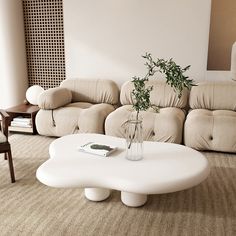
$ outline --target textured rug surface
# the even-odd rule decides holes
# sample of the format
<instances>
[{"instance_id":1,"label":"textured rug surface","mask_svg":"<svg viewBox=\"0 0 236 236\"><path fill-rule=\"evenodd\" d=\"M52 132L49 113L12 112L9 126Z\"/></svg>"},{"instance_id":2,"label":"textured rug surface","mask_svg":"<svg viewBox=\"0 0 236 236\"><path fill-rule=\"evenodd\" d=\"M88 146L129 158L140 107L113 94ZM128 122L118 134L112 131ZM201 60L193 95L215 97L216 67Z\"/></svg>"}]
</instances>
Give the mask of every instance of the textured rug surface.
<instances>
[{"instance_id":1,"label":"textured rug surface","mask_svg":"<svg viewBox=\"0 0 236 236\"><path fill-rule=\"evenodd\" d=\"M49 158L48 151L48 146L55 139L47 137L15 134L10 137L13 154L17 182L11 185L7 162L0 155L0 235L12 236L17 235L73 236L80 235L84 236L89 235L142 235L178 236L199 235L230 236L236 235L236 155L217 153L203 153L208 159L211 165L211 172L206 181L194 188L170 194L156 195L149 196L147 204L139 208L128 208L120 202L120 195L119 191L113 191L111 196L106 201L95 203L85 199L82 189L59 189L47 187L36 180L35 173L40 164Z\"/></svg>"}]
</instances>

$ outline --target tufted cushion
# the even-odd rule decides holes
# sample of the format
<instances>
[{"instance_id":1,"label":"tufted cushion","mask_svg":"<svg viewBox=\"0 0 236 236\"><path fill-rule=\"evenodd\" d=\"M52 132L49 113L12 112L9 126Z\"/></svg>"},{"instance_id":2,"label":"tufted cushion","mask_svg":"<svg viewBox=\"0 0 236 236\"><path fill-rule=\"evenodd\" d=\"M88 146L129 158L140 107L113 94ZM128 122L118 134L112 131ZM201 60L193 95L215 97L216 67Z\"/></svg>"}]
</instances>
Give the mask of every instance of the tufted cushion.
<instances>
[{"instance_id":1,"label":"tufted cushion","mask_svg":"<svg viewBox=\"0 0 236 236\"><path fill-rule=\"evenodd\" d=\"M227 110L218 110L212 111L204 109L196 109L191 111L190 111L188 115L185 123L184 134L184 141L187 146L194 148L198 150L210 150L228 152L236 152L236 112Z\"/></svg>"},{"instance_id":2,"label":"tufted cushion","mask_svg":"<svg viewBox=\"0 0 236 236\"><path fill-rule=\"evenodd\" d=\"M94 104L83 102L78 102L76 103L71 103L64 107L59 108L53 111L53 117L55 121L56 126L53 125L52 112L51 110L45 110L41 109L37 114L36 119L36 125L38 133L42 135L55 136L59 137L65 135L75 133L82 133L86 132L91 133L99 133L104 134L104 125L105 119L109 113L113 111L114 107L109 104Z\"/></svg>"},{"instance_id":3,"label":"tufted cushion","mask_svg":"<svg viewBox=\"0 0 236 236\"><path fill-rule=\"evenodd\" d=\"M60 86L64 88L66 88L72 91L72 102L79 102L100 103L106 103L114 105L119 103L119 91L118 87L115 82L110 80L94 79L67 79L62 82Z\"/></svg>"},{"instance_id":4,"label":"tufted cushion","mask_svg":"<svg viewBox=\"0 0 236 236\"><path fill-rule=\"evenodd\" d=\"M3 143L7 141L6 137L0 130L0 143Z\"/></svg>"},{"instance_id":5,"label":"tufted cushion","mask_svg":"<svg viewBox=\"0 0 236 236\"><path fill-rule=\"evenodd\" d=\"M183 93L181 99L180 97L179 99L177 94L172 87L166 84L165 80L154 79L150 79L146 84L148 86L153 86L153 90L151 91L150 98L151 103L156 105L160 107L172 107L185 108L186 105L188 100L188 95L189 93L187 89L183 89ZM132 81L128 81L122 85L121 89L120 100L122 105L129 105L133 104L132 101L131 93L134 87Z\"/></svg>"},{"instance_id":6,"label":"tufted cushion","mask_svg":"<svg viewBox=\"0 0 236 236\"><path fill-rule=\"evenodd\" d=\"M71 91L65 88L61 88L60 87L56 88L52 88L45 91L40 94L38 100L38 106L42 109L55 109L59 107L61 107L70 103L72 99L72 96Z\"/></svg>"},{"instance_id":7,"label":"tufted cushion","mask_svg":"<svg viewBox=\"0 0 236 236\"><path fill-rule=\"evenodd\" d=\"M182 132L185 115L181 109L172 107L166 108L161 108L159 113L153 112L155 111L150 110L146 112L141 112L141 116L143 117L143 136L144 140L153 141L157 141L178 143L182 143ZM105 122L105 133L108 135L120 137L125 137L125 123L129 118L131 114L132 110L132 105L124 105L113 112L109 114Z\"/></svg>"},{"instance_id":8,"label":"tufted cushion","mask_svg":"<svg viewBox=\"0 0 236 236\"><path fill-rule=\"evenodd\" d=\"M194 109L199 109L220 110L229 110L236 111L236 82L227 81L221 82L217 81L219 82L202 82L197 85L199 86L196 86L192 87L190 94L189 103L191 108Z\"/></svg>"}]
</instances>

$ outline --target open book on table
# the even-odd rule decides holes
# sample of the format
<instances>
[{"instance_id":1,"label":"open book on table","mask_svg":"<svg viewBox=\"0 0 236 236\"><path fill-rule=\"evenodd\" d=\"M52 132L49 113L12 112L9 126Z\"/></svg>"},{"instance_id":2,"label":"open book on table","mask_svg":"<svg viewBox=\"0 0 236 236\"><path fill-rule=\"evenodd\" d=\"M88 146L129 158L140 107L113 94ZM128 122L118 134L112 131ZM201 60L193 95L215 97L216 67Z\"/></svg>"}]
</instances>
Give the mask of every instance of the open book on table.
<instances>
[{"instance_id":1,"label":"open book on table","mask_svg":"<svg viewBox=\"0 0 236 236\"><path fill-rule=\"evenodd\" d=\"M117 149L117 147L105 144L103 144L95 142L89 142L81 146L79 146L78 150L84 152L101 156L105 156L105 157L109 155Z\"/></svg>"}]
</instances>

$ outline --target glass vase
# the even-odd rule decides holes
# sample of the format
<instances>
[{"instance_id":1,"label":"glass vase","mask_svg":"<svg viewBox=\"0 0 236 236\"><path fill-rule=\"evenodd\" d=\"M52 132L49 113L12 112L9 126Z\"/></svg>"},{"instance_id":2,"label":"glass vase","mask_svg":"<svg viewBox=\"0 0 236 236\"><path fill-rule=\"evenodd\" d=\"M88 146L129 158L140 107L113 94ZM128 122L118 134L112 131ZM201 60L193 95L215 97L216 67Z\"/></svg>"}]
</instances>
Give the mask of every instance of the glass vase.
<instances>
[{"instance_id":1,"label":"glass vase","mask_svg":"<svg viewBox=\"0 0 236 236\"><path fill-rule=\"evenodd\" d=\"M126 157L128 160L137 161L142 159L143 157L143 135L142 124L142 120L130 119L132 120L127 121L126 128Z\"/></svg>"}]
</instances>

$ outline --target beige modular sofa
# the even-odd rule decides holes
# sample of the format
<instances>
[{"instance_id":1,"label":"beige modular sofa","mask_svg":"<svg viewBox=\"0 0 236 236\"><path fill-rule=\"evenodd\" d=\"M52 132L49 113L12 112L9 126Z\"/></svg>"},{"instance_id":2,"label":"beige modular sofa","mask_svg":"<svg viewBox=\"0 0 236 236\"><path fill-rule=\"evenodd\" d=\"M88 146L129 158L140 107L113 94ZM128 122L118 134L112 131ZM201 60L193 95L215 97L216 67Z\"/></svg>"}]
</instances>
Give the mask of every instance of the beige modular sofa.
<instances>
[{"instance_id":1,"label":"beige modular sofa","mask_svg":"<svg viewBox=\"0 0 236 236\"><path fill-rule=\"evenodd\" d=\"M108 114L115 110L119 101L119 90L115 82L110 80L80 79L67 79L61 83L60 87L47 90L40 95L38 100L38 104L41 109L36 116L36 127L39 134L49 136L55 136L59 137L67 134L88 132L104 134L104 123Z\"/></svg>"},{"instance_id":2,"label":"beige modular sofa","mask_svg":"<svg viewBox=\"0 0 236 236\"><path fill-rule=\"evenodd\" d=\"M203 82L192 88L190 93L189 104L191 109L188 114L186 120L184 130L184 144L198 150L207 150L227 152L236 152L236 82L229 82Z\"/></svg>"},{"instance_id":3,"label":"beige modular sofa","mask_svg":"<svg viewBox=\"0 0 236 236\"><path fill-rule=\"evenodd\" d=\"M150 97L151 103L161 108L157 114L152 108L147 111L141 112L141 115L143 119L143 132L144 140L157 141L178 143L182 143L182 138L183 126L185 118L185 113L184 108L186 107L188 99L188 91L184 90L181 98L179 99L173 88L166 84L166 82L161 80L153 79L154 80L149 80L147 85L153 86L153 90ZM120 137L125 137L125 123L129 118L132 112L132 103L131 92L133 89L133 84L129 81L121 86L120 102L123 105L108 115L105 122L105 133L108 135Z\"/></svg>"}]
</instances>

